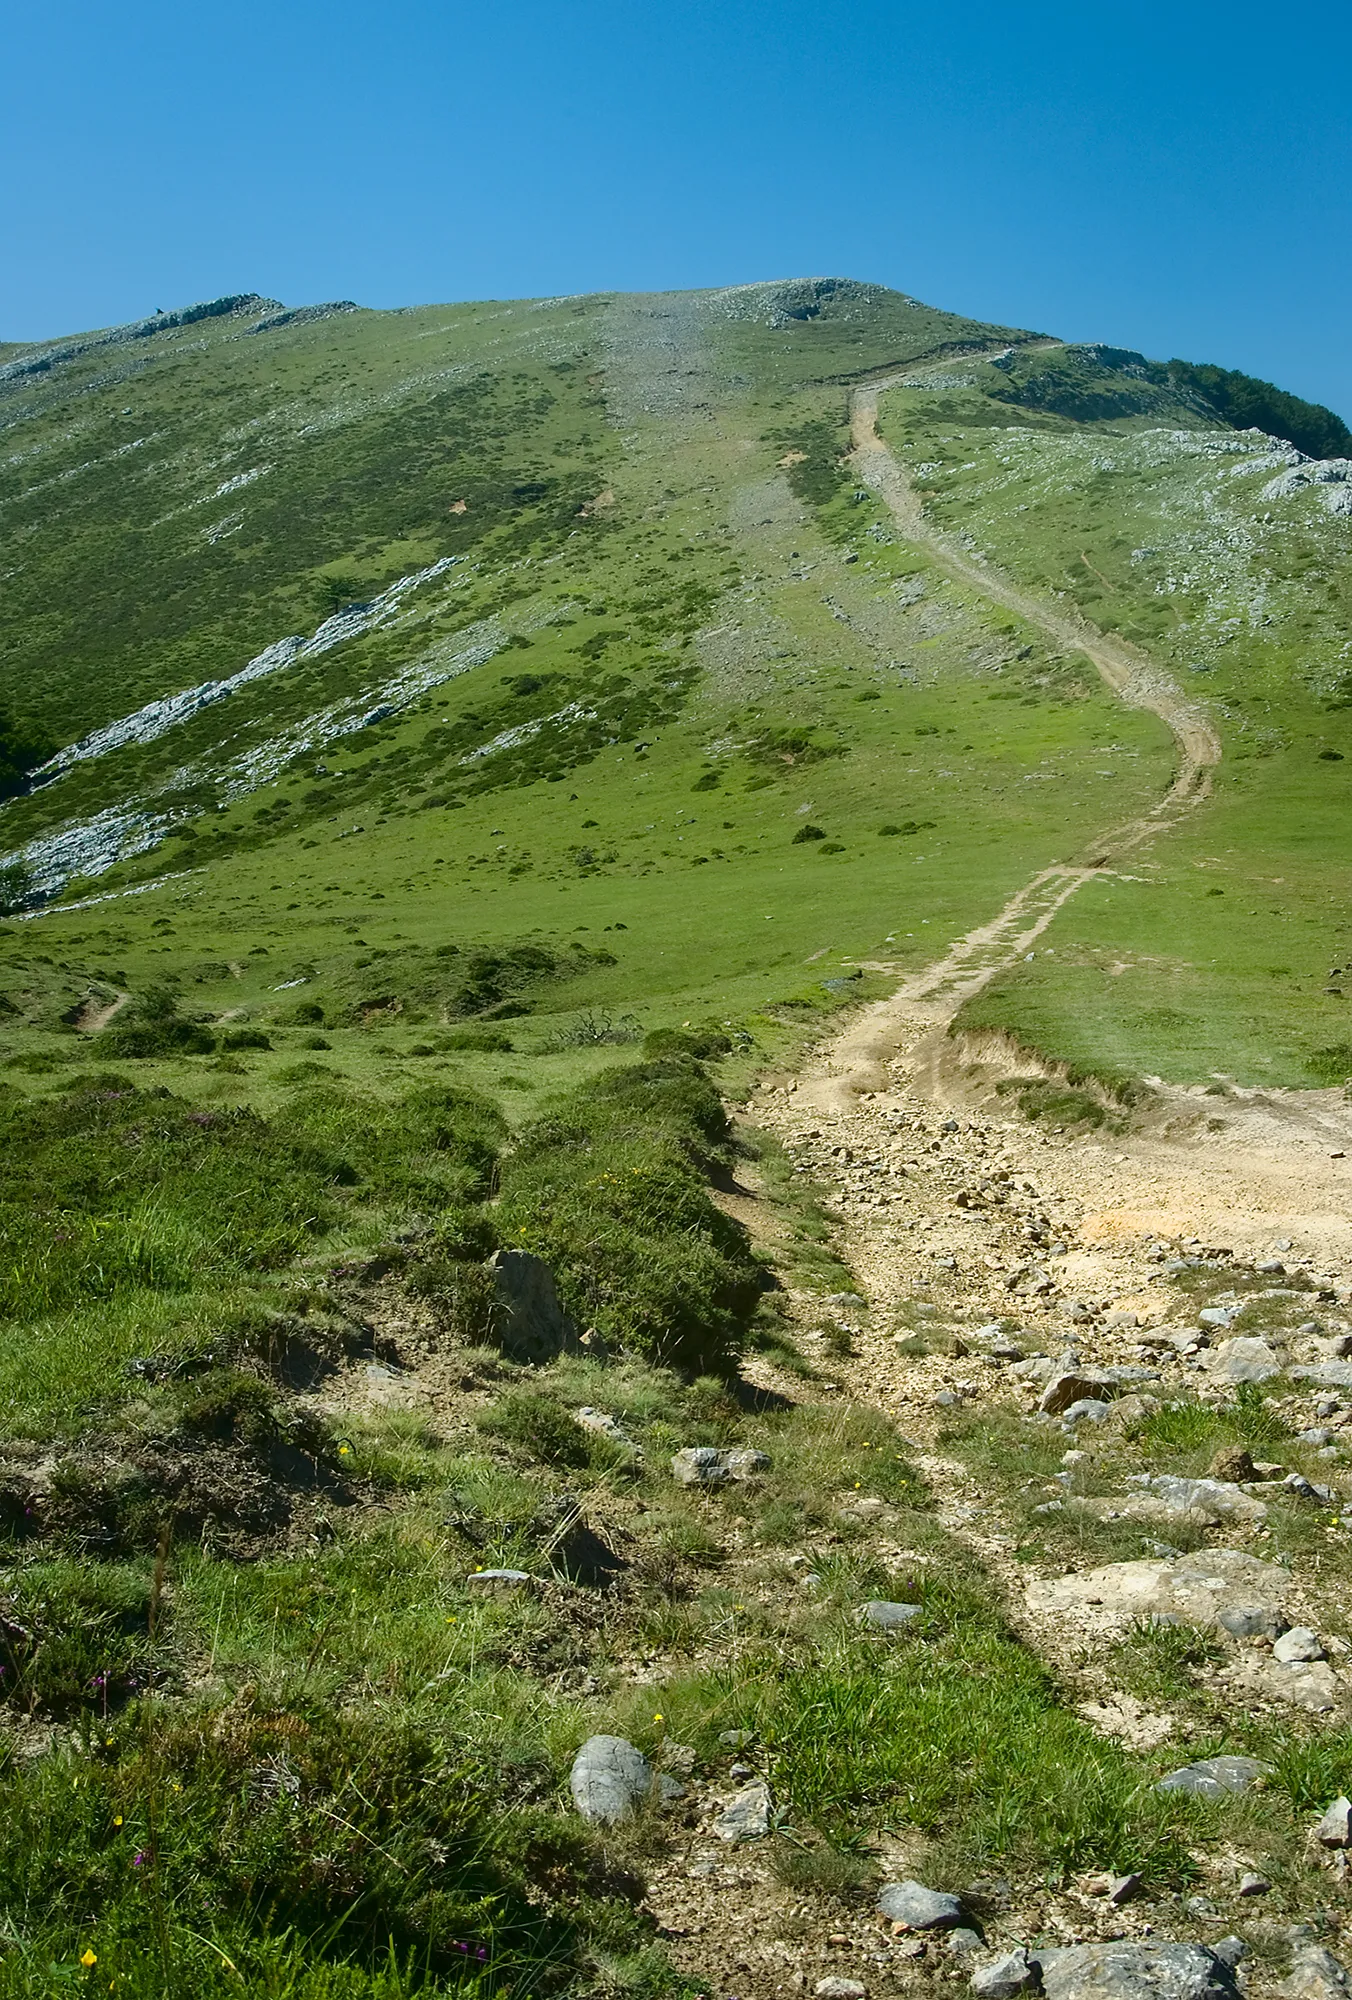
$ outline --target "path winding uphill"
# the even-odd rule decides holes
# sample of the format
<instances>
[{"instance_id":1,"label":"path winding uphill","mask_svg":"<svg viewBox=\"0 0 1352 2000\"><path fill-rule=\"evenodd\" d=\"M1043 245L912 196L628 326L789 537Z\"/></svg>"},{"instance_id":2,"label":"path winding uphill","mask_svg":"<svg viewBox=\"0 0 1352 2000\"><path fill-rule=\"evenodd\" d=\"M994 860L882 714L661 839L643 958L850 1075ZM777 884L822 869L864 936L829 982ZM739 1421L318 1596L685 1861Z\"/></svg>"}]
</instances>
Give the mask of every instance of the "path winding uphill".
<instances>
[{"instance_id":1,"label":"path winding uphill","mask_svg":"<svg viewBox=\"0 0 1352 2000\"><path fill-rule=\"evenodd\" d=\"M1133 647L1055 609L967 554L928 521L902 467L877 431L879 397L898 377L856 388L851 399L852 461L861 481L885 501L904 537L921 546L958 580L1043 630L1058 646L1085 654L1113 692L1129 705L1156 713L1171 731L1179 748L1178 768L1167 794L1151 812L1106 830L1088 845L1094 859L1059 863L1038 872L991 919L957 940L942 959L904 981L891 997L862 1012L846 1030L809 1086L812 1103L843 1108L859 1090L879 1086L882 1062L902 1037L921 1029L942 1030L962 1006L996 974L1024 955L1078 890L1149 837L1167 830L1207 798L1211 771L1222 755L1221 743L1209 719L1153 661Z\"/></svg>"}]
</instances>

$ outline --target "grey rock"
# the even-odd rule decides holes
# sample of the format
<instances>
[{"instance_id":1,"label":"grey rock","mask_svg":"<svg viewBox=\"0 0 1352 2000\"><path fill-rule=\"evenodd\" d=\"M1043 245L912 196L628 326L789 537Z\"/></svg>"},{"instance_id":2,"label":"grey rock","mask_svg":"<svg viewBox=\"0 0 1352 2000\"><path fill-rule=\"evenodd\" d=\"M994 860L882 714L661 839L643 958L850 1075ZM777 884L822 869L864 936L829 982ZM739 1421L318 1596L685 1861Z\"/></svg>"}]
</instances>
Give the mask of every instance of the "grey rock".
<instances>
[{"instance_id":1,"label":"grey rock","mask_svg":"<svg viewBox=\"0 0 1352 2000\"><path fill-rule=\"evenodd\" d=\"M624 1430L613 1414L590 1406L581 1406L574 1413L576 1422L585 1430L628 1450L638 1457L642 1457L642 1449Z\"/></svg>"},{"instance_id":2,"label":"grey rock","mask_svg":"<svg viewBox=\"0 0 1352 2000\"><path fill-rule=\"evenodd\" d=\"M1221 1755L1182 1767L1159 1780L1155 1788L1160 1791L1174 1791L1216 1799L1246 1791L1261 1778L1271 1774L1272 1766L1250 1757L1233 1755Z\"/></svg>"},{"instance_id":3,"label":"grey rock","mask_svg":"<svg viewBox=\"0 0 1352 2000\"><path fill-rule=\"evenodd\" d=\"M1140 1874L1134 1872L1111 1879L1108 1890L1108 1902L1119 1906L1133 1900L1139 1894L1142 1884Z\"/></svg>"},{"instance_id":4,"label":"grey rock","mask_svg":"<svg viewBox=\"0 0 1352 2000\"><path fill-rule=\"evenodd\" d=\"M1264 1607L1277 1614L1291 1578L1281 1567L1232 1549L1208 1549L1189 1555L1116 1563L1062 1577L1029 1582L1025 1599L1033 1613L1062 1615L1079 1609L1091 1613L1094 1624L1125 1625L1139 1618L1168 1617L1177 1622L1206 1626L1215 1625L1222 1611L1235 1606Z\"/></svg>"},{"instance_id":5,"label":"grey rock","mask_svg":"<svg viewBox=\"0 0 1352 2000\"><path fill-rule=\"evenodd\" d=\"M1305 1663L1325 1660L1326 1655L1316 1633L1308 1627L1298 1626L1290 1629L1278 1638L1273 1647L1273 1658L1281 1664Z\"/></svg>"},{"instance_id":6,"label":"grey rock","mask_svg":"<svg viewBox=\"0 0 1352 2000\"><path fill-rule=\"evenodd\" d=\"M1097 1398L1082 1398L1071 1404L1062 1414L1062 1424L1071 1429L1083 1421L1101 1423L1113 1414L1112 1404Z\"/></svg>"},{"instance_id":7,"label":"grey rock","mask_svg":"<svg viewBox=\"0 0 1352 2000\"><path fill-rule=\"evenodd\" d=\"M964 1926L960 1926L946 1933L945 1946L950 1955L957 1957L966 1957L982 1949L983 1941L979 1933Z\"/></svg>"},{"instance_id":8,"label":"grey rock","mask_svg":"<svg viewBox=\"0 0 1352 2000\"><path fill-rule=\"evenodd\" d=\"M766 1454L755 1450L706 1447L685 1447L672 1456L671 1471L678 1483L688 1486L714 1486L747 1479L770 1468L771 1461Z\"/></svg>"},{"instance_id":9,"label":"grey rock","mask_svg":"<svg viewBox=\"0 0 1352 2000\"><path fill-rule=\"evenodd\" d=\"M553 1275L547 1263L527 1251L509 1249L497 1251L488 1264L494 1278L497 1306L495 1332L503 1351L515 1360L540 1366L556 1359L561 1353L581 1351L581 1344L576 1324L564 1310L558 1298Z\"/></svg>"},{"instance_id":10,"label":"grey rock","mask_svg":"<svg viewBox=\"0 0 1352 2000\"><path fill-rule=\"evenodd\" d=\"M880 1891L877 1902L878 1910L890 1920L914 1930L951 1929L962 1923L964 1913L959 1898L949 1893L932 1890L911 1879L900 1883L887 1884Z\"/></svg>"},{"instance_id":11,"label":"grey rock","mask_svg":"<svg viewBox=\"0 0 1352 2000\"><path fill-rule=\"evenodd\" d=\"M1242 1897L1254 1897L1269 1894L1271 1889L1271 1882L1257 1873L1246 1872L1241 1875L1237 1893Z\"/></svg>"},{"instance_id":12,"label":"grey rock","mask_svg":"<svg viewBox=\"0 0 1352 2000\"><path fill-rule=\"evenodd\" d=\"M1216 1622L1230 1636L1239 1640L1260 1637L1276 1639L1282 1631L1283 1621L1280 1614L1265 1606L1230 1606L1218 1611Z\"/></svg>"},{"instance_id":13,"label":"grey rock","mask_svg":"<svg viewBox=\"0 0 1352 2000\"><path fill-rule=\"evenodd\" d=\"M1241 1336L1222 1341L1206 1355L1206 1367L1220 1379L1233 1383L1257 1383L1267 1380L1281 1372L1281 1362L1265 1340L1251 1336Z\"/></svg>"},{"instance_id":14,"label":"grey rock","mask_svg":"<svg viewBox=\"0 0 1352 2000\"><path fill-rule=\"evenodd\" d=\"M970 1981L972 1992L981 2000L1015 2000L1015 1996L1038 1986L1041 1978L1040 1968L1025 1948L1019 1947L977 1968Z\"/></svg>"},{"instance_id":15,"label":"grey rock","mask_svg":"<svg viewBox=\"0 0 1352 2000\"><path fill-rule=\"evenodd\" d=\"M1281 1700L1315 1714L1326 1714L1339 1707L1343 1698L1342 1686L1330 1665L1324 1661L1300 1662L1285 1664L1273 1660L1263 1664L1257 1676L1261 1688Z\"/></svg>"},{"instance_id":16,"label":"grey rock","mask_svg":"<svg viewBox=\"0 0 1352 2000\"><path fill-rule=\"evenodd\" d=\"M717 1837L727 1842L739 1842L762 1837L769 1833L772 1808L772 1800L768 1785L762 1780L758 1780L738 1791L714 1821L713 1829Z\"/></svg>"},{"instance_id":17,"label":"grey rock","mask_svg":"<svg viewBox=\"0 0 1352 2000\"><path fill-rule=\"evenodd\" d=\"M1084 1944L1040 1953L1043 1988L1048 2000L1234 2000L1237 1990L1230 1965L1204 1946L1186 1943L1117 1941L1103 1944Z\"/></svg>"},{"instance_id":18,"label":"grey rock","mask_svg":"<svg viewBox=\"0 0 1352 2000\"><path fill-rule=\"evenodd\" d=\"M1263 1502L1250 1496L1237 1483L1209 1478L1189 1479L1169 1474L1130 1476L1126 1483L1140 1489L1143 1497L1149 1500L1152 1510L1175 1516L1184 1516L1202 1525L1217 1525L1232 1521L1258 1523L1266 1519L1267 1509Z\"/></svg>"},{"instance_id":19,"label":"grey rock","mask_svg":"<svg viewBox=\"0 0 1352 2000\"><path fill-rule=\"evenodd\" d=\"M570 1789L577 1811L591 1823L614 1824L632 1816L650 1797L653 1785L653 1770L644 1754L626 1739L604 1734L589 1738L578 1751L570 1775Z\"/></svg>"},{"instance_id":20,"label":"grey rock","mask_svg":"<svg viewBox=\"0 0 1352 2000\"><path fill-rule=\"evenodd\" d=\"M477 1570L466 1577L466 1585L473 1589L486 1592L520 1589L531 1585L535 1579L528 1573L517 1569L501 1568Z\"/></svg>"},{"instance_id":21,"label":"grey rock","mask_svg":"<svg viewBox=\"0 0 1352 2000\"><path fill-rule=\"evenodd\" d=\"M842 1976L827 1976L816 1982L814 1989L816 2000L865 2000L866 1988L862 1982Z\"/></svg>"},{"instance_id":22,"label":"grey rock","mask_svg":"<svg viewBox=\"0 0 1352 2000\"><path fill-rule=\"evenodd\" d=\"M732 1728L719 1733L718 1740L723 1747L733 1750L739 1750L747 1747L754 1742L754 1732L744 1728Z\"/></svg>"},{"instance_id":23,"label":"grey rock","mask_svg":"<svg viewBox=\"0 0 1352 2000\"><path fill-rule=\"evenodd\" d=\"M1352 1360L1327 1361L1316 1366L1308 1366L1292 1370L1293 1379L1315 1382L1319 1386L1338 1388L1352 1387Z\"/></svg>"},{"instance_id":24,"label":"grey rock","mask_svg":"<svg viewBox=\"0 0 1352 2000\"><path fill-rule=\"evenodd\" d=\"M1299 1473L1290 1473L1282 1482L1283 1490L1295 1497L1320 1505L1329 1506L1337 1503L1338 1497L1332 1488L1309 1480Z\"/></svg>"},{"instance_id":25,"label":"grey rock","mask_svg":"<svg viewBox=\"0 0 1352 2000\"><path fill-rule=\"evenodd\" d=\"M1322 1845L1329 1848L1346 1848L1352 1845L1352 1801L1345 1795L1340 1795L1332 1803L1314 1830L1314 1837Z\"/></svg>"},{"instance_id":26,"label":"grey rock","mask_svg":"<svg viewBox=\"0 0 1352 2000\"><path fill-rule=\"evenodd\" d=\"M658 1795L663 1804L674 1803L686 1797L686 1788L670 1773L664 1772L659 1774L657 1781Z\"/></svg>"},{"instance_id":27,"label":"grey rock","mask_svg":"<svg viewBox=\"0 0 1352 2000\"><path fill-rule=\"evenodd\" d=\"M1249 1948L1245 1940L1234 1935L1230 1935L1214 1943L1210 1948L1214 1956L1233 1970L1248 1956Z\"/></svg>"},{"instance_id":28,"label":"grey rock","mask_svg":"<svg viewBox=\"0 0 1352 2000\"><path fill-rule=\"evenodd\" d=\"M859 1615L864 1622L884 1630L902 1630L923 1616L923 1606L879 1600L871 1600L864 1605Z\"/></svg>"},{"instance_id":29,"label":"grey rock","mask_svg":"<svg viewBox=\"0 0 1352 2000\"><path fill-rule=\"evenodd\" d=\"M1089 1400L1106 1403L1117 1394L1119 1385L1114 1375L1109 1370L1078 1366L1053 1375L1045 1387L1039 1400L1039 1408L1042 1414L1056 1416L1068 1411L1076 1403Z\"/></svg>"},{"instance_id":30,"label":"grey rock","mask_svg":"<svg viewBox=\"0 0 1352 2000\"><path fill-rule=\"evenodd\" d=\"M1219 1306L1200 1309L1198 1316L1200 1324L1214 1327L1228 1327L1238 1315L1240 1308L1236 1306Z\"/></svg>"},{"instance_id":31,"label":"grey rock","mask_svg":"<svg viewBox=\"0 0 1352 2000\"><path fill-rule=\"evenodd\" d=\"M1325 1948L1309 1940L1298 1944L1294 1953L1290 1975L1280 1990L1286 2000L1344 2000L1349 1988L1348 1973L1341 1963Z\"/></svg>"}]
</instances>

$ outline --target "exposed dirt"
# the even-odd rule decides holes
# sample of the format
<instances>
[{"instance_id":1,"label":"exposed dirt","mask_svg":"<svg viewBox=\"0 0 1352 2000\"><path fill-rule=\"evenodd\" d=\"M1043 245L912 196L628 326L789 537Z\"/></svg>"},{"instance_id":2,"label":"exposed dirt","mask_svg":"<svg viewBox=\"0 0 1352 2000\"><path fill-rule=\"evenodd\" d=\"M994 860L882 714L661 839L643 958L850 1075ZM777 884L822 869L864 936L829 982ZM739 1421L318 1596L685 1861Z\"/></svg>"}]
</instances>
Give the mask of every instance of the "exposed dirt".
<instances>
[{"instance_id":1,"label":"exposed dirt","mask_svg":"<svg viewBox=\"0 0 1352 2000\"><path fill-rule=\"evenodd\" d=\"M72 1020L72 1025L77 1032L93 1035L105 1028L128 1002L131 996L125 992L119 992L111 1000L92 994L82 1003L78 1012Z\"/></svg>"}]
</instances>

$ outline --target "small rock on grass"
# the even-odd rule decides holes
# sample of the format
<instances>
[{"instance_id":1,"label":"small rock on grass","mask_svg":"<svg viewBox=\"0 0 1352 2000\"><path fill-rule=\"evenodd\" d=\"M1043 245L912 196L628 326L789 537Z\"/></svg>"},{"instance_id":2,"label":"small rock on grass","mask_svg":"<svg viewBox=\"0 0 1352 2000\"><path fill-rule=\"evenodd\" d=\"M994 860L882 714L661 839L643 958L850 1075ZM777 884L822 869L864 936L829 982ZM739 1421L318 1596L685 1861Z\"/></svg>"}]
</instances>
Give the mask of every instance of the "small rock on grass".
<instances>
[{"instance_id":1,"label":"small rock on grass","mask_svg":"<svg viewBox=\"0 0 1352 2000\"><path fill-rule=\"evenodd\" d=\"M972 1975L970 1987L979 2000L1015 2000L1015 1996L1041 1985L1040 1967L1024 1947L1019 1947L978 1968Z\"/></svg>"},{"instance_id":2,"label":"small rock on grass","mask_svg":"<svg viewBox=\"0 0 1352 2000\"><path fill-rule=\"evenodd\" d=\"M1242 1874L1238 1887L1238 1894L1242 1897L1254 1897L1269 1894L1272 1885L1267 1879L1252 1871Z\"/></svg>"},{"instance_id":3,"label":"small rock on grass","mask_svg":"<svg viewBox=\"0 0 1352 2000\"><path fill-rule=\"evenodd\" d=\"M1086 1367L1078 1367L1052 1375L1039 1400L1039 1408L1044 1415L1062 1415L1080 1401L1108 1402L1118 1393L1119 1385L1117 1378L1104 1370Z\"/></svg>"},{"instance_id":4,"label":"small rock on grass","mask_svg":"<svg viewBox=\"0 0 1352 2000\"><path fill-rule=\"evenodd\" d=\"M593 1823L613 1824L632 1816L651 1794L653 1771L645 1755L626 1739L601 1734L587 1740L577 1754L569 1777L573 1801L582 1817Z\"/></svg>"},{"instance_id":5,"label":"small rock on grass","mask_svg":"<svg viewBox=\"0 0 1352 2000\"><path fill-rule=\"evenodd\" d=\"M880 1600L871 1600L864 1605L858 1615L862 1622L887 1631L904 1629L923 1616L923 1606Z\"/></svg>"},{"instance_id":6,"label":"small rock on grass","mask_svg":"<svg viewBox=\"0 0 1352 2000\"><path fill-rule=\"evenodd\" d=\"M771 1461L767 1455L755 1450L706 1447L685 1447L672 1456L671 1470L678 1483L688 1486L718 1485L746 1479L769 1469Z\"/></svg>"},{"instance_id":7,"label":"small rock on grass","mask_svg":"<svg viewBox=\"0 0 1352 2000\"><path fill-rule=\"evenodd\" d=\"M1216 1798L1245 1792L1262 1777L1269 1775L1273 1767L1254 1758L1236 1755L1223 1755L1215 1758L1199 1760L1166 1775L1155 1785L1158 1791L1175 1791L1196 1796Z\"/></svg>"},{"instance_id":8,"label":"small rock on grass","mask_svg":"<svg viewBox=\"0 0 1352 2000\"><path fill-rule=\"evenodd\" d=\"M1234 1639L1247 1639L1257 1637L1278 1638L1282 1628L1282 1616L1270 1606L1232 1606L1221 1609L1217 1614L1216 1623Z\"/></svg>"},{"instance_id":9,"label":"small rock on grass","mask_svg":"<svg viewBox=\"0 0 1352 2000\"><path fill-rule=\"evenodd\" d=\"M841 1976L828 1976L816 1982L814 1989L816 2000L866 2000L866 1988L862 1982Z\"/></svg>"},{"instance_id":10,"label":"small rock on grass","mask_svg":"<svg viewBox=\"0 0 1352 2000\"><path fill-rule=\"evenodd\" d=\"M1205 1358L1205 1365L1212 1374L1225 1381L1237 1384L1263 1382L1281 1373L1281 1362L1265 1340L1250 1336L1240 1336L1220 1342Z\"/></svg>"},{"instance_id":11,"label":"small rock on grass","mask_svg":"<svg viewBox=\"0 0 1352 2000\"><path fill-rule=\"evenodd\" d=\"M1207 1472L1210 1478L1230 1483L1240 1483L1257 1480L1258 1473L1249 1451L1243 1447L1230 1445L1222 1448L1214 1455Z\"/></svg>"},{"instance_id":12,"label":"small rock on grass","mask_svg":"<svg viewBox=\"0 0 1352 2000\"><path fill-rule=\"evenodd\" d=\"M877 1907L883 1915L892 1921L913 1930L950 1929L962 1923L964 1913L959 1898L949 1893L934 1891L912 1880L885 1885L879 1893Z\"/></svg>"},{"instance_id":13,"label":"small rock on grass","mask_svg":"<svg viewBox=\"0 0 1352 2000\"><path fill-rule=\"evenodd\" d=\"M1352 1801L1345 1795L1340 1795L1332 1803L1314 1830L1314 1837L1321 1845L1331 1848L1346 1848L1352 1845Z\"/></svg>"},{"instance_id":14,"label":"small rock on grass","mask_svg":"<svg viewBox=\"0 0 1352 2000\"><path fill-rule=\"evenodd\" d=\"M507 1591L526 1588L535 1581L529 1573L514 1569L494 1568L475 1571L469 1574L466 1579L467 1586L485 1592Z\"/></svg>"}]
</instances>

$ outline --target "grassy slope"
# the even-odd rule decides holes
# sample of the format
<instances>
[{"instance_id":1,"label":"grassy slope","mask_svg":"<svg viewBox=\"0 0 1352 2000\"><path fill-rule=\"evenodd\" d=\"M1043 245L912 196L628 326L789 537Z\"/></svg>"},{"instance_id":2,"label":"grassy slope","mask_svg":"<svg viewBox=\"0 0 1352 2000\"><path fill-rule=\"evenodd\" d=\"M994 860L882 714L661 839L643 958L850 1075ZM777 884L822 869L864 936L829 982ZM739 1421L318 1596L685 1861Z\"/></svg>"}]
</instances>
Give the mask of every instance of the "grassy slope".
<instances>
[{"instance_id":1,"label":"grassy slope","mask_svg":"<svg viewBox=\"0 0 1352 2000\"><path fill-rule=\"evenodd\" d=\"M1084 421L1000 399L1008 384L989 368L935 389L902 389L884 400L885 435L916 466L937 523L969 536L1010 574L1060 595L1091 619L1140 643L1210 704L1225 746L1212 801L1180 831L1148 852L1134 877L1092 884L1057 921L1035 963L1004 979L963 1014L967 1023L1002 1025L1077 1063L1194 1081L1220 1071L1248 1084L1323 1085L1351 1072L1345 1004L1327 975L1348 956L1347 789L1352 747L1346 702L1348 608L1352 584L1346 517L1326 511L1327 486L1267 500L1262 488L1283 469L1254 437L1216 431L1213 421L1112 370L1081 367L1076 389L1119 398L1117 414Z\"/></svg>"},{"instance_id":2,"label":"grassy slope","mask_svg":"<svg viewBox=\"0 0 1352 2000\"><path fill-rule=\"evenodd\" d=\"M805 305L799 287L709 297L566 301L345 317L253 337L227 319L85 358L9 394L8 477L28 489L3 556L18 594L1 688L57 741L242 664L262 646L449 554L466 560L410 598L407 618L257 682L155 742L114 752L0 813L7 848L150 796L179 833L68 890L66 902L0 930L9 1243L23 1272L0 1343L8 1495L20 1497L4 1588L17 1622L10 1712L71 1725L70 1747L7 1776L7 1803L26 1828L3 1886L26 1926L4 1974L14 1992L53 1991L90 1947L127 1992L236 1990L236 1960L260 1991L401 1994L490 1939L501 1988L654 1993L671 1983L607 1856L558 1812L560 1775L589 1728L620 1727L655 1748L657 1713L714 1768L719 1729L757 1729L823 1882L849 1879L859 1827L984 1828L944 1866L1137 1867L1181 1883L1198 1815L1140 1792L1134 1759L1093 1739L957 1570L891 1437L853 1417L746 1415L717 1388L636 1364L567 1363L529 1381L490 1355L465 1358L466 1424L454 1438L398 1414L313 1428L276 1370L278 1327L361 1352L365 1316L431 1312L453 1352L477 1326L464 1284L498 1218L563 1264L578 1313L625 1256L648 1289L681 1282L714 1240L699 1179L730 1157L691 1121L698 1106L610 1116L600 1082L646 1103L621 1035L697 1021L729 1024L728 1087L863 985L824 989L854 961L922 964L1027 877L1163 790L1173 758L1161 726L1113 705L1087 673L904 549L837 466L850 378L1003 334L858 288ZM914 1590L847 1546L829 1580L830 1616L795 1596L775 1549L850 1492L902 1505L902 1538L937 1554L928 1676L868 1646L851 1617L860 1595ZM603 1628L465 1588L474 1561L540 1561L530 1522L564 1486L635 1542L633 1580ZM221 769L331 704L360 696L492 618L495 652L391 714L229 797ZM72 1011L167 983L216 1050L142 1057L72 1030ZM764 1489L712 1511L680 1500L662 1471L665 1452L690 1440L763 1445L775 1463ZM321 1471L320 1493L297 1492L294 1536L254 1518L246 1471L303 1449ZM612 1408L649 1449L641 1474L559 1430L539 1402ZM952 1792L934 1745L965 1739L971 1671L990 1689L993 1757ZM22 1506L32 1441L56 1439L59 1465L35 1535ZM192 1530L164 1530L163 1467L182 1462L225 1483L176 1502ZM793 1209L795 1247L822 1292L841 1288L817 1217ZM269 1259L239 1203L260 1187L267 1161ZM1038 1802L1036 1824L1002 1819L1012 1769ZM587 1176L571 1209L550 1194L572 1144ZM526 942L553 957L533 975L509 952ZM259 464L272 469L215 501L204 497ZM647 1663L682 1658L654 1691Z\"/></svg>"}]
</instances>

